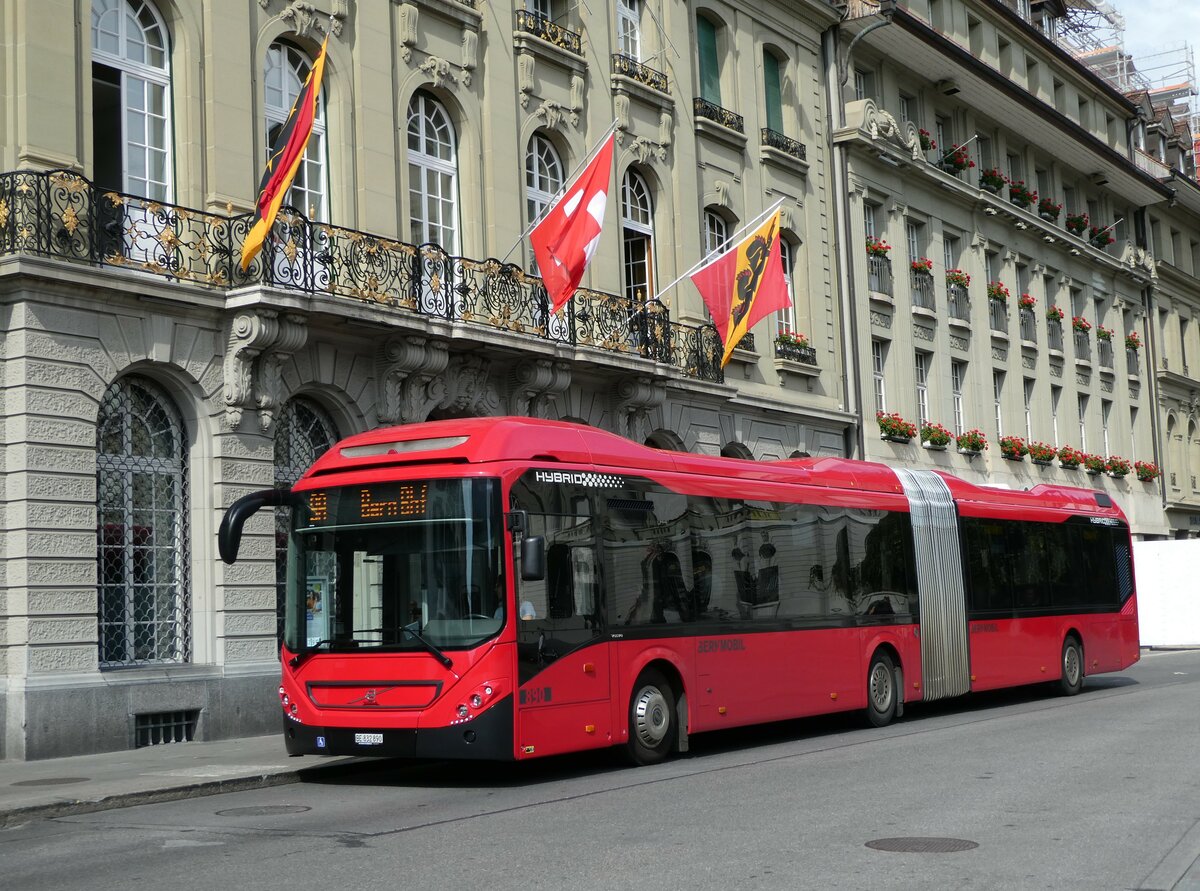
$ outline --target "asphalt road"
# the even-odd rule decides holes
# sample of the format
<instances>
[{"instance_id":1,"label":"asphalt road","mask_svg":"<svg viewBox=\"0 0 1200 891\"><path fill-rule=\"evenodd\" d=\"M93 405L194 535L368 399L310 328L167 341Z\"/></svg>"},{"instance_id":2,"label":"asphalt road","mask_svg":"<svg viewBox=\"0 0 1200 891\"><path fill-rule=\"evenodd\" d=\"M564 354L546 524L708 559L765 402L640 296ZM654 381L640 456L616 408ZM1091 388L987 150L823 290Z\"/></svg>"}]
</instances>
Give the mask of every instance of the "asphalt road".
<instances>
[{"instance_id":1,"label":"asphalt road","mask_svg":"<svg viewBox=\"0 0 1200 891\"><path fill-rule=\"evenodd\" d=\"M1081 696L1063 699L1036 687L909 708L903 720L885 729L870 729L850 715L696 737L690 755L653 768L626 768L605 753L513 765L382 762L373 770L349 777L42 821L0 832L0 889L201 888L607 888L1200 889L1200 651L1150 653L1126 673L1089 678Z\"/></svg>"}]
</instances>

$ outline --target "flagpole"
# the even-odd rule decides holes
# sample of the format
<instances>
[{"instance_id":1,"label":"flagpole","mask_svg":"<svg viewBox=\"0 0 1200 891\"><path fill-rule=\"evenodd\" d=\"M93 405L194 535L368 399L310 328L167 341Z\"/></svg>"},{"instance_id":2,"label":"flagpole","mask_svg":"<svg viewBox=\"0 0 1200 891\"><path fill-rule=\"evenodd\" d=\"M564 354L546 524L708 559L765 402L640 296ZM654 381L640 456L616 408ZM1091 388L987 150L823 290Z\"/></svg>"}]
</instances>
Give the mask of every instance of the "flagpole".
<instances>
[{"instance_id":1,"label":"flagpole","mask_svg":"<svg viewBox=\"0 0 1200 891\"><path fill-rule=\"evenodd\" d=\"M501 261L502 265L537 224L541 222L573 182L575 177L596 155L606 142L608 138L617 128L619 120L614 119L604 134L587 154L563 180L563 184L550 200L539 214L522 232L514 244L504 256Z\"/></svg>"},{"instance_id":2,"label":"flagpole","mask_svg":"<svg viewBox=\"0 0 1200 891\"><path fill-rule=\"evenodd\" d=\"M755 227L780 207L786 199L781 197L775 203L753 220L745 225L727 238L727 243L732 246L736 244L739 236ZM712 261L712 256L710 253L669 284L661 289L652 297L646 300L645 304L657 300L665 293L701 267ZM727 252L722 250L721 255Z\"/></svg>"},{"instance_id":3,"label":"flagpole","mask_svg":"<svg viewBox=\"0 0 1200 891\"><path fill-rule=\"evenodd\" d=\"M978 134L976 134L962 144L954 147L941 156L939 163L943 162L953 155L956 152L963 149L973 141L978 138Z\"/></svg>"}]
</instances>

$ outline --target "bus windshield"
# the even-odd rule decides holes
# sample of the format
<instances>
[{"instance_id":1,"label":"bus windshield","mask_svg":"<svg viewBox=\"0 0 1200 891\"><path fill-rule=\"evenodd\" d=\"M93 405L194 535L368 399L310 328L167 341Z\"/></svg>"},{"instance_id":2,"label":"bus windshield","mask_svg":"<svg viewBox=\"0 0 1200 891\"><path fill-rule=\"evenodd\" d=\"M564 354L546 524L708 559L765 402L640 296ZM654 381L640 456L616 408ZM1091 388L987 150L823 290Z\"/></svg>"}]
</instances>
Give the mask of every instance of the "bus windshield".
<instances>
[{"instance_id":1,"label":"bus windshield","mask_svg":"<svg viewBox=\"0 0 1200 891\"><path fill-rule=\"evenodd\" d=\"M504 624L503 531L498 479L470 478L375 483L305 491L293 512L288 554L285 644L294 652L327 648L332 651L458 649L474 646L497 633Z\"/></svg>"}]
</instances>

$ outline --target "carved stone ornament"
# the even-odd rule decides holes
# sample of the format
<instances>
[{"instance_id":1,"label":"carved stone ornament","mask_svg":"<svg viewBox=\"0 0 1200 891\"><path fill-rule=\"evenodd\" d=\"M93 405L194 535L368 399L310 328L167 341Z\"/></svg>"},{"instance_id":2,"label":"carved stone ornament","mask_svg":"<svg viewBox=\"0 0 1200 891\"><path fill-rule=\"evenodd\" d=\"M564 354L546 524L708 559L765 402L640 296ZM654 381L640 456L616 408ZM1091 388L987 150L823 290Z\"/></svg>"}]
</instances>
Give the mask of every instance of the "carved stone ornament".
<instances>
[{"instance_id":1,"label":"carved stone ornament","mask_svg":"<svg viewBox=\"0 0 1200 891\"><path fill-rule=\"evenodd\" d=\"M923 160L924 155L916 125L910 121L900 125L889 112L878 107L871 98L847 103L846 110L847 127L862 131L873 141L882 141L893 144L907 153L913 161Z\"/></svg>"},{"instance_id":2,"label":"carved stone ornament","mask_svg":"<svg viewBox=\"0 0 1200 891\"><path fill-rule=\"evenodd\" d=\"M663 387L648 377L626 377L618 382L614 394L614 413L617 421L618 433L637 442L643 442L649 436L653 429L650 416L651 411L658 409L665 403L665 391Z\"/></svg>"},{"instance_id":3,"label":"carved stone ornament","mask_svg":"<svg viewBox=\"0 0 1200 891\"><path fill-rule=\"evenodd\" d=\"M292 0L280 15L280 19L289 22L293 31L299 36L304 37L317 30L322 22L328 18L327 30L336 37L341 37L347 12L345 0L335 0L333 11L327 13L317 8L313 3L306 0ZM269 3L260 0L260 4L265 9Z\"/></svg>"},{"instance_id":4,"label":"carved stone ornament","mask_svg":"<svg viewBox=\"0 0 1200 891\"><path fill-rule=\"evenodd\" d=\"M422 71L430 80L434 87L442 88L454 78L451 64L447 61L436 56L430 55L417 66L418 70Z\"/></svg>"},{"instance_id":5,"label":"carved stone ornament","mask_svg":"<svg viewBox=\"0 0 1200 891\"><path fill-rule=\"evenodd\" d=\"M535 61L532 55L525 53L518 55L517 66L518 89L520 94L520 104L523 109L528 107L534 86Z\"/></svg>"},{"instance_id":6,"label":"carved stone ornament","mask_svg":"<svg viewBox=\"0 0 1200 891\"><path fill-rule=\"evenodd\" d=\"M534 112L534 116L542 120L545 127L551 130L559 130L562 124L566 114L569 110L564 108L560 103L552 100L547 100Z\"/></svg>"},{"instance_id":7,"label":"carved stone ornament","mask_svg":"<svg viewBox=\"0 0 1200 891\"><path fill-rule=\"evenodd\" d=\"M1148 250L1138 247L1131 242L1127 241L1122 252L1120 262L1134 271L1143 271L1149 275L1152 280L1157 280L1158 276L1157 269L1157 263L1152 255Z\"/></svg>"},{"instance_id":8,"label":"carved stone ornament","mask_svg":"<svg viewBox=\"0 0 1200 891\"><path fill-rule=\"evenodd\" d=\"M412 58L412 48L417 43L419 10L413 3L403 3L399 6L397 22L398 39L401 45L401 57L405 63L410 63Z\"/></svg>"},{"instance_id":9,"label":"carved stone ornament","mask_svg":"<svg viewBox=\"0 0 1200 891\"><path fill-rule=\"evenodd\" d=\"M480 416L489 416L500 414L501 401L495 387L490 378L490 360L477 355L464 354L455 358L445 374L446 393L437 407L461 415Z\"/></svg>"},{"instance_id":10,"label":"carved stone ornament","mask_svg":"<svg viewBox=\"0 0 1200 891\"><path fill-rule=\"evenodd\" d=\"M424 421L430 412L443 401L446 395L446 384L442 375L448 364L449 355L445 343L414 335L386 340L376 355L376 376L378 392L378 419L381 424L403 424Z\"/></svg>"},{"instance_id":11,"label":"carved stone ornament","mask_svg":"<svg viewBox=\"0 0 1200 891\"><path fill-rule=\"evenodd\" d=\"M272 425L274 409L280 400L280 375L282 363L307 341L307 329L304 317L288 314L281 320L277 312L265 308L239 312L231 322L224 364L224 401L226 406L224 420L227 429L232 430L239 428L245 409L258 409L262 429L265 433Z\"/></svg>"},{"instance_id":12,"label":"carved stone ornament","mask_svg":"<svg viewBox=\"0 0 1200 891\"><path fill-rule=\"evenodd\" d=\"M571 368L570 363L545 359L533 359L520 362L513 368L510 382L511 388L508 400L508 410L511 415L545 418L549 417L548 408L558 394L565 392L571 381Z\"/></svg>"},{"instance_id":13,"label":"carved stone ornament","mask_svg":"<svg viewBox=\"0 0 1200 891\"><path fill-rule=\"evenodd\" d=\"M667 156L667 149L665 145L645 139L641 137L635 137L629 148L640 164L645 164L652 156L661 161L665 161Z\"/></svg>"}]
</instances>

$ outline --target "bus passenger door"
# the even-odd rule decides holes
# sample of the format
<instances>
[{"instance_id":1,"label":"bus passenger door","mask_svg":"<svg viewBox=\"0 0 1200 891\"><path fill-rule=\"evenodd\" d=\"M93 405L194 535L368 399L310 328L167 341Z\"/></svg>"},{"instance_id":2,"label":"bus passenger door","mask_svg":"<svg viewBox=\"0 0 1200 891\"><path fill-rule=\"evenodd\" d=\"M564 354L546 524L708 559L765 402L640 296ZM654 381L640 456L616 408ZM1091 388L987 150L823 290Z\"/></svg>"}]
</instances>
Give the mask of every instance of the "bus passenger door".
<instances>
[{"instance_id":1,"label":"bus passenger door","mask_svg":"<svg viewBox=\"0 0 1200 891\"><path fill-rule=\"evenodd\" d=\"M545 579L518 582L516 602L517 659L518 663L517 740L522 755L541 755L611 745L609 658L603 629L601 595L595 560L595 549L588 517L530 515L530 534L547 538Z\"/></svg>"}]
</instances>

